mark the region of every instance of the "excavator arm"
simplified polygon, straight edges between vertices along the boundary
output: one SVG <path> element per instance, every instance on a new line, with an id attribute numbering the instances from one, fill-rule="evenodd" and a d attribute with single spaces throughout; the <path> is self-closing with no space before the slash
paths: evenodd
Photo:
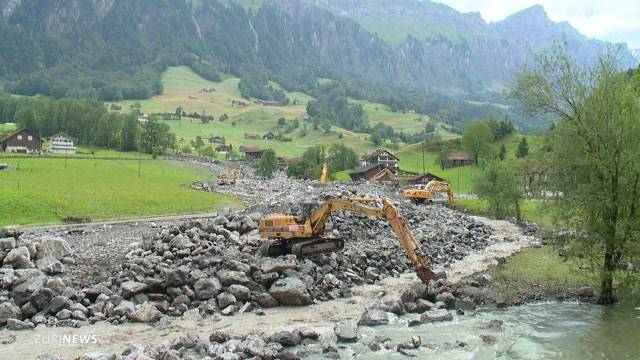
<path id="1" fill-rule="evenodd" d="M 431 194 L 434 190 L 437 191 L 443 191 L 447 193 L 450 206 L 455 206 L 453 192 L 451 185 L 447 183 L 433 180 L 427 184 L 427 188 L 426 190 Z"/>
<path id="2" fill-rule="evenodd" d="M 371 216 L 386 219 L 395 233 L 415 269 L 418 276 L 422 281 L 426 282 L 438 276 L 431 270 L 430 261 L 427 253 L 423 249 L 419 241 L 413 235 L 405 218 L 401 215 L 393 202 L 389 199 L 385 197 L 382 201 L 382 209 L 370 207 L 364 204 L 376 201 L 370 198 L 331 199 L 322 204 L 316 211 L 312 213 L 309 219 L 312 229 L 313 234 L 318 235 L 321 233 L 325 222 L 332 212 L 339 211 L 346 211 L 365 214 Z"/>
<path id="3" fill-rule="evenodd" d="M 324 163 L 323 166 L 320 181 L 322 183 L 328 183 L 329 178 L 328 177 L 328 167 L 327 163 Z"/>

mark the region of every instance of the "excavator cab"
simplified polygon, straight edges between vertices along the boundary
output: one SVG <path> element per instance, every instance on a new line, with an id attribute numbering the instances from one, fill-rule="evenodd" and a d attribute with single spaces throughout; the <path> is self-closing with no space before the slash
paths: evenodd
<path id="1" fill-rule="evenodd" d="M 316 202 L 302 202 L 301 204 L 300 202 L 301 210 L 301 214 L 303 219 L 305 220 L 309 219 L 309 218 L 313 212 L 319 208 L 319 204 Z"/>

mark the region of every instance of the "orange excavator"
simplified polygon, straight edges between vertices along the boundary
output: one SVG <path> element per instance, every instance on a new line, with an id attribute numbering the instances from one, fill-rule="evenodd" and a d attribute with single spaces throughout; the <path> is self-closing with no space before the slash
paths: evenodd
<path id="1" fill-rule="evenodd" d="M 338 251 L 344 247 L 344 240 L 326 235 L 329 231 L 324 227 L 332 212 L 345 211 L 365 214 L 371 216 L 386 219 L 391 226 L 415 269 L 418 276 L 422 281 L 427 282 L 440 276 L 432 271 L 428 255 L 413 235 L 405 218 L 401 215 L 393 202 L 386 197 L 382 199 L 382 208 L 373 206 L 377 200 L 367 197 L 353 198 L 334 198 L 321 203 L 302 203 L 302 216 L 273 214 L 263 217 L 259 222 L 259 230 L 261 237 L 271 239 L 260 248 L 263 255 L 276 256 L 287 254 L 294 254 L 300 257 L 311 256 Z"/>
<path id="2" fill-rule="evenodd" d="M 322 183 L 328 183 L 329 178 L 328 173 L 328 166 L 326 162 L 323 165 L 322 171 L 320 179 L 321 184 Z"/>
<path id="3" fill-rule="evenodd" d="M 218 185 L 232 185 L 236 183 L 236 181 L 240 174 L 240 171 L 237 169 L 232 169 L 227 172 L 227 173 L 219 175 L 218 178 Z"/>
<path id="4" fill-rule="evenodd" d="M 412 200 L 416 203 L 433 203 L 433 193 L 436 191 L 443 191 L 447 193 L 448 197 L 448 202 L 451 207 L 455 207 L 455 203 L 453 191 L 452 187 L 448 183 L 433 180 L 424 185 L 422 184 L 418 185 L 414 188 L 404 190 L 404 198 Z"/>

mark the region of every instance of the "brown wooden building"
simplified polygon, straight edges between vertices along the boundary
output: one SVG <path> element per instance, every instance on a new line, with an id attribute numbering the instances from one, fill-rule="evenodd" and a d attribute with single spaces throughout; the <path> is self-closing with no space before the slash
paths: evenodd
<path id="1" fill-rule="evenodd" d="M 397 173 L 398 169 L 398 163 L 399 159 L 392 153 L 385 149 L 378 149 L 371 153 L 366 154 L 362 157 L 362 161 L 361 165 L 366 166 L 380 164 L 388 168 L 395 174 Z"/>
<path id="2" fill-rule="evenodd" d="M 294 164 L 300 161 L 302 159 L 299 157 L 279 157 L 278 156 L 277 161 L 279 168 L 286 170 L 289 166 Z"/>
<path id="3" fill-rule="evenodd" d="M 26 129 L 20 129 L 0 139 L 0 151 L 5 152 L 34 153 L 38 153 L 42 151 L 42 141 L 40 137 L 31 131 Z"/>
<path id="4" fill-rule="evenodd" d="M 467 153 L 461 152 L 452 152 L 447 155 L 447 160 L 445 164 L 446 167 L 457 167 L 469 165 L 473 164 L 473 160 Z"/>
<path id="5" fill-rule="evenodd" d="M 435 175 L 431 173 L 427 173 L 425 174 L 421 174 L 413 177 L 408 180 L 408 183 L 413 184 L 425 184 L 433 180 L 444 182 L 446 182 L 446 180 Z"/>
<path id="6" fill-rule="evenodd" d="M 260 159 L 264 151 L 265 150 L 257 147 L 253 147 L 241 145 L 240 147 L 240 151 L 244 154 L 245 159 L 252 160 L 256 159 Z"/>

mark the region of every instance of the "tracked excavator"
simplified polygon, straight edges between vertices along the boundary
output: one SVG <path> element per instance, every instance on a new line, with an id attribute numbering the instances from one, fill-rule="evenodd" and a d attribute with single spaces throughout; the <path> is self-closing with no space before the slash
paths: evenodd
<path id="1" fill-rule="evenodd" d="M 322 171 L 320 179 L 321 184 L 322 183 L 328 183 L 329 178 L 328 175 L 328 166 L 326 162 L 323 165 Z"/>
<path id="2" fill-rule="evenodd" d="M 452 188 L 448 183 L 433 180 L 424 185 L 418 185 L 414 188 L 404 190 L 404 197 L 417 203 L 433 203 L 433 193 L 436 191 L 443 191 L 447 193 L 448 197 L 448 202 L 451 207 L 455 206 L 454 194 Z"/>
<path id="3" fill-rule="evenodd" d="M 259 222 L 259 230 L 261 237 L 270 239 L 261 249 L 263 255 L 276 256 L 287 254 L 294 254 L 300 257 L 304 257 L 333 252 L 343 249 L 345 241 L 327 235 L 326 223 L 332 212 L 343 211 L 359 213 L 387 220 L 395 233 L 415 269 L 418 276 L 425 283 L 440 276 L 432 271 L 428 255 L 413 235 L 405 218 L 401 215 L 393 202 L 386 197 L 382 199 L 382 207 L 375 206 L 377 200 L 367 197 L 352 197 L 350 198 L 333 198 L 321 203 L 302 203 L 302 216 L 273 214 L 263 217 Z"/>

